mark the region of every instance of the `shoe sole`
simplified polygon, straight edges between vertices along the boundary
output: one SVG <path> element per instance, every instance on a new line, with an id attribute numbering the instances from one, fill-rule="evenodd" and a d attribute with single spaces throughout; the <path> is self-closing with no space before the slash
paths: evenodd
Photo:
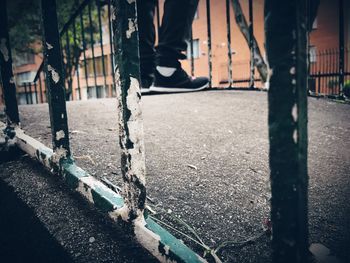
<path id="1" fill-rule="evenodd" d="M 149 94 L 150 93 L 150 89 L 149 88 L 145 89 L 146 88 L 141 88 L 141 94 Z"/>
<path id="2" fill-rule="evenodd" d="M 181 88 L 171 87 L 167 87 L 151 86 L 150 89 L 151 92 L 170 93 L 181 93 L 190 92 L 199 91 L 204 89 L 208 87 L 209 85 L 209 83 L 206 83 L 206 84 L 200 87 L 195 89 Z"/>

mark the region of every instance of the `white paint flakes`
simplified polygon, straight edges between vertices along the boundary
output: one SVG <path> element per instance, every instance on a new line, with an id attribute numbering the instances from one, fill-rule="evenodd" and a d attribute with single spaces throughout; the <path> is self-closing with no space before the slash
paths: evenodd
<path id="1" fill-rule="evenodd" d="M 65 132 L 63 130 L 59 130 L 61 131 L 56 132 L 56 139 L 57 141 L 61 139 L 65 138 Z"/>
<path id="2" fill-rule="evenodd" d="M 136 78 L 130 77 L 130 85 L 127 96 L 127 106 L 131 113 L 131 115 L 128 121 L 129 135 L 130 139 L 134 144 L 134 148 L 129 150 L 130 155 L 132 156 L 130 166 L 131 170 L 129 171 L 133 174 L 137 176 L 141 183 L 145 184 L 145 161 L 144 150 L 143 133 L 142 114 L 140 102 L 140 88 L 138 80 Z"/>
<path id="3" fill-rule="evenodd" d="M 135 218 L 134 225 L 135 237 L 141 245 L 149 251 L 161 262 L 173 262 L 171 261 L 165 261 L 164 255 L 161 254 L 159 250 L 159 241 L 161 240 L 160 236 L 156 234 L 149 230 L 145 227 L 146 223 L 143 217 L 143 216 L 136 219 Z"/>
<path id="4" fill-rule="evenodd" d="M 83 195 L 90 203 L 94 204 L 94 202 L 92 194 L 91 189 L 93 185 L 95 178 L 94 178 L 91 176 L 86 176 L 88 177 L 84 177 L 80 178 L 78 186 L 79 187 L 75 190 L 77 191 Z M 88 184 L 91 187 L 87 187 Z"/>
<path id="5" fill-rule="evenodd" d="M 131 37 L 132 33 L 136 31 L 136 20 L 129 18 L 128 21 L 129 19 L 128 26 L 128 30 L 126 32 L 126 36 L 129 40 Z"/>
<path id="6" fill-rule="evenodd" d="M 48 65 L 48 71 L 51 72 L 52 79 L 55 83 L 59 83 L 58 82 L 60 78 L 59 75 L 54 68 L 50 65 Z"/>
<path id="7" fill-rule="evenodd" d="M 52 162 L 56 163 L 57 164 L 58 164 L 60 160 L 66 157 L 67 157 L 67 150 L 65 149 L 61 146 L 62 147 L 57 148 L 54 153 L 52 157 Z"/>
<path id="8" fill-rule="evenodd" d="M 15 83 L 14 78 L 15 77 L 11 77 L 9 81 L 12 85 L 13 84 Z"/>
<path id="9" fill-rule="evenodd" d="M 50 43 L 46 42 L 47 49 L 49 50 L 53 48 L 53 47 Z"/>
<path id="10" fill-rule="evenodd" d="M 294 104 L 292 108 L 292 115 L 294 122 L 297 122 L 298 116 L 298 109 L 296 104 Z"/>
<path id="11" fill-rule="evenodd" d="M 0 51 L 2 54 L 5 61 L 6 63 L 9 59 L 9 54 L 6 44 L 6 39 L 4 38 L 3 37 L 0 41 Z"/>
<path id="12" fill-rule="evenodd" d="M 131 4 L 135 2 L 137 0 L 127 0 L 128 3 Z"/>
<path id="13" fill-rule="evenodd" d="M 298 142 L 298 131 L 295 129 L 293 133 L 293 140 L 296 145 Z"/>

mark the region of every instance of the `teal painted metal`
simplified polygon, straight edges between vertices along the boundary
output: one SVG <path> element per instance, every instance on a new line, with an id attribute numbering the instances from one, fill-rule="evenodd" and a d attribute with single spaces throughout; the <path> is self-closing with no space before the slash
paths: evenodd
<path id="1" fill-rule="evenodd" d="M 41 2 L 43 27 L 44 39 L 43 43 L 44 51 L 44 62 L 45 64 L 48 88 L 48 98 L 53 146 L 54 151 L 56 152 L 59 159 L 69 157 L 70 155 L 69 138 L 65 97 L 64 77 L 62 63 L 62 59 L 57 19 L 56 6 L 55 0 L 42 0 Z"/>
<path id="2" fill-rule="evenodd" d="M 136 10 L 136 0 L 112 0 L 112 21 L 114 41 L 114 54 L 116 63 L 115 74 L 115 81 L 118 104 L 119 118 L 119 141 L 121 149 L 121 165 L 124 184 L 125 202 L 128 212 L 129 221 L 132 221 L 139 216 L 143 216 L 143 211 L 145 207 L 146 194 L 145 181 L 145 165 L 142 114 L 140 104 L 141 97 L 140 88 L 140 70 L 137 23 Z"/>
<path id="3" fill-rule="evenodd" d="M 160 237 L 159 244 L 159 251 L 170 260 L 177 262 L 184 262 L 188 263 L 205 262 L 205 261 L 190 249 L 186 246 L 179 240 L 172 235 L 166 230 L 159 225 L 150 218 L 146 218 L 146 225 L 145 227 Z"/>
<path id="4" fill-rule="evenodd" d="M 124 198 L 110 189 L 98 180 L 76 165 L 72 158 L 62 159 L 59 163 L 59 169 L 52 169 L 57 167 L 56 159 L 52 150 L 36 140 L 27 135 L 18 127 L 16 130 L 16 143 L 18 147 L 31 156 L 35 158 L 45 166 L 52 172 L 59 171 L 69 187 L 83 196 L 89 202 L 103 212 L 107 213 L 113 221 L 118 221 L 119 216 L 115 217 L 114 213 L 118 213 L 124 205 Z M 207 262 L 195 253 L 181 241 L 179 240 L 151 219 L 146 217 L 145 222 L 137 225 L 141 228 L 142 237 L 137 240 L 146 247 L 150 245 L 157 250 L 149 251 L 162 262 L 184 262 L 188 263 L 203 262 Z M 143 240 L 147 240 L 147 244 L 143 243 Z M 136 228 L 136 224 L 133 226 Z"/>

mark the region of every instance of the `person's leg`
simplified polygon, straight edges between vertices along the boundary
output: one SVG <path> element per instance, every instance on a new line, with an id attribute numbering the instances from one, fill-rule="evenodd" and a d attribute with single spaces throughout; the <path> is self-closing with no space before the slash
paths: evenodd
<path id="1" fill-rule="evenodd" d="M 153 81 L 153 75 L 155 68 L 155 49 L 154 51 L 155 39 L 154 16 L 154 12 L 156 4 L 156 0 L 137 0 L 138 30 L 139 28 L 139 40 L 140 62 L 141 85 L 143 92 L 147 90 Z"/>
<path id="2" fill-rule="evenodd" d="M 183 52 L 187 50 L 187 41 L 189 40 L 190 32 L 194 16 L 197 9 L 198 0 L 166 0 L 164 6 L 164 13 L 159 34 L 159 42 L 156 48 L 156 69 L 154 73 L 155 78 L 150 90 L 156 92 L 185 92 L 201 90 L 207 87 L 209 82 L 207 77 L 203 77 L 191 79 L 188 75 L 181 67 L 179 60 L 186 59 L 186 56 Z"/>
<path id="3" fill-rule="evenodd" d="M 198 0 L 166 0 L 164 6 L 164 12 L 160 29 L 159 36 L 158 46 L 156 47 L 157 53 L 156 55 L 157 65 L 161 66 L 176 67 L 180 66 L 179 60 L 187 58 L 182 52 L 186 51 L 187 47 L 186 41 L 188 41 L 193 20 L 198 4 Z"/>

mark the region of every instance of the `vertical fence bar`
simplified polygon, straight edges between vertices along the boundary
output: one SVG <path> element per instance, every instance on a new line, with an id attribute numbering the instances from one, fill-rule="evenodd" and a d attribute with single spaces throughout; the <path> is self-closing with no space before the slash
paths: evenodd
<path id="1" fill-rule="evenodd" d="M 66 69 L 67 67 L 66 71 L 68 74 L 68 79 L 67 77 L 68 85 L 68 89 L 69 91 L 72 87 L 72 81 L 71 72 L 72 68 L 71 63 L 70 57 L 71 58 L 70 46 L 69 31 L 67 28 L 66 35 Z"/>
<path id="2" fill-rule="evenodd" d="M 37 88 L 37 84 L 38 83 L 34 82 L 34 90 L 35 94 L 36 104 L 38 104 L 38 99 Z"/>
<path id="3" fill-rule="evenodd" d="M 16 96 L 16 86 L 14 80 L 12 68 L 12 58 L 9 37 L 7 18 L 7 9 L 6 0 L 2 0 L 0 3 L 0 53 L 0 61 L 1 75 L 3 87 L 3 93 L 5 104 L 5 111 L 7 118 L 7 125 L 11 127 L 11 126 L 19 124 L 19 119 L 18 106 Z"/>
<path id="4" fill-rule="evenodd" d="M 146 193 L 145 182 L 145 162 L 143 133 L 142 116 L 140 104 L 141 97 L 140 88 L 140 78 L 138 38 L 136 10 L 136 1 L 122 0 L 112 0 L 113 14 L 113 19 L 114 53 L 117 66 L 115 70 L 119 117 L 119 134 L 121 150 L 121 164 L 124 183 L 125 202 L 129 221 L 133 220 L 138 217 L 142 217 L 145 206 Z"/>
<path id="5" fill-rule="evenodd" d="M 268 92 L 269 110 L 268 119 L 269 125 L 271 185 L 272 196 L 271 201 L 271 215 L 273 231 L 272 237 L 273 263 L 291 262 L 295 263 L 308 262 L 308 239 L 307 198 L 308 181 L 307 168 L 307 38 L 306 17 L 306 2 L 302 0 L 281 1 L 277 0 L 265 0 L 265 34 L 267 55 L 270 67 L 274 69 L 270 82 L 270 87 Z"/>
<path id="6" fill-rule="evenodd" d="M 74 48 L 73 56 L 75 59 L 75 68 L 77 76 L 77 82 L 78 90 L 79 100 L 81 100 L 81 95 L 80 78 L 79 69 L 80 53 L 77 52 L 78 46 L 77 48 L 76 33 L 76 29 L 75 20 L 74 18 L 73 25 L 73 30 Z M 79 55 L 79 56 L 77 55 L 78 53 Z"/>
<path id="7" fill-rule="evenodd" d="M 23 83 L 25 94 L 26 100 L 26 104 L 29 104 L 29 100 L 28 95 L 27 86 L 25 82 Z"/>
<path id="8" fill-rule="evenodd" d="M 44 37 L 44 59 L 47 82 L 48 99 L 50 116 L 51 130 L 52 134 L 53 148 L 59 160 L 70 156 L 69 137 L 68 130 L 66 106 L 65 95 L 64 78 L 62 60 L 62 55 L 60 45 L 60 39 L 59 35 L 55 0 L 41 0 L 42 18 L 42 22 Z"/>
<path id="9" fill-rule="evenodd" d="M 43 100 L 43 94 L 41 93 L 43 93 L 42 89 L 41 76 L 41 71 L 39 74 L 39 80 L 38 78 L 39 85 L 40 99 L 40 103 L 41 103 L 45 102 Z"/>
<path id="10" fill-rule="evenodd" d="M 211 21 L 210 4 L 210 0 L 206 0 L 206 7 L 207 25 L 207 38 L 208 52 L 208 56 L 209 74 L 209 86 L 211 89 L 212 85 L 212 52 L 211 33 Z"/>
<path id="11" fill-rule="evenodd" d="M 91 11 L 91 2 L 89 2 L 88 7 L 88 12 L 90 32 L 90 41 L 92 56 L 93 70 L 94 76 L 94 80 L 95 88 L 97 89 L 96 69 L 95 59 L 94 46 L 94 40 L 93 35 L 94 37 L 93 27 Z"/>
<path id="12" fill-rule="evenodd" d="M 254 87 L 255 70 L 254 55 L 254 35 L 253 18 L 254 20 L 253 13 L 253 1 L 251 0 L 249 0 L 249 40 L 250 58 L 250 80 L 249 85 L 252 90 Z"/>
<path id="13" fill-rule="evenodd" d="M 343 96 L 344 81 L 344 4 L 343 0 L 338 0 L 339 9 L 339 13 L 338 18 L 339 16 L 339 90 L 339 95 L 342 96 Z"/>
<path id="14" fill-rule="evenodd" d="M 190 37 L 190 54 L 191 70 L 191 75 L 193 78 L 194 74 L 194 54 L 193 39 L 193 29 L 191 26 Z"/>
<path id="15" fill-rule="evenodd" d="M 29 93 L 30 97 L 29 95 L 30 100 L 30 104 L 33 104 L 33 95 L 31 82 L 28 82 L 29 89 Z"/>
<path id="16" fill-rule="evenodd" d="M 115 86 L 114 81 L 115 77 L 114 72 L 114 67 L 113 50 L 113 46 L 112 29 L 111 12 L 111 1 L 109 0 L 108 3 L 108 22 L 109 30 L 110 54 L 111 65 L 112 81 L 112 89 L 115 90 Z"/>
<path id="17" fill-rule="evenodd" d="M 103 41 L 102 29 L 101 14 L 101 9 L 100 5 L 101 3 L 100 1 L 96 1 L 96 2 L 98 13 L 99 38 L 101 51 L 102 67 L 103 76 L 104 80 L 104 89 L 107 85 L 106 78 L 106 72 L 104 58 Z"/>
<path id="18" fill-rule="evenodd" d="M 159 4 L 159 0 L 156 0 L 156 13 L 157 29 L 157 33 L 159 39 L 160 22 L 160 11 Z"/>
<path id="19" fill-rule="evenodd" d="M 232 85 L 232 57 L 231 38 L 231 27 L 230 8 L 230 0 L 226 0 L 226 16 L 227 34 L 227 43 L 228 61 L 228 75 L 229 87 L 233 86 Z"/>
<path id="20" fill-rule="evenodd" d="M 82 36 L 83 52 L 84 64 L 84 69 L 86 85 L 86 91 L 88 88 L 88 80 L 87 65 L 86 60 L 87 62 L 86 55 L 86 48 L 85 33 L 83 19 L 83 12 L 81 12 L 80 15 L 81 34 Z"/>

